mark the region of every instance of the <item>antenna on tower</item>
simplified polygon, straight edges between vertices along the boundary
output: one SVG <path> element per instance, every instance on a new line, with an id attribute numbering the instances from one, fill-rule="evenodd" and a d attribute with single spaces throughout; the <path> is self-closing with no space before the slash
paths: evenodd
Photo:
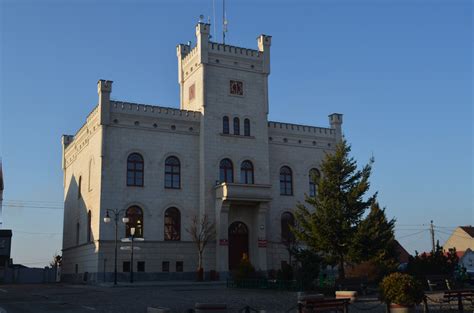
<path id="1" fill-rule="evenodd" d="M 216 32 L 216 15 L 215 4 L 215 0 L 212 0 L 213 10 L 213 36 L 215 36 L 217 41 L 217 36 L 218 36 Z"/>
<path id="2" fill-rule="evenodd" d="M 204 16 L 202 13 L 199 17 L 199 23 L 203 23 L 204 17 Z"/>
<path id="3" fill-rule="evenodd" d="M 225 35 L 227 31 L 227 27 L 228 23 L 226 16 L 225 4 L 225 0 L 223 0 L 223 44 L 225 44 Z"/>

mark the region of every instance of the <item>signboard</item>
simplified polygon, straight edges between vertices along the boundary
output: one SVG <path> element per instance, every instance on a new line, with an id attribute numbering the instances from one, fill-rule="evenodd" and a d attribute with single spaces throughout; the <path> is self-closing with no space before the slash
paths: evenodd
<path id="1" fill-rule="evenodd" d="M 222 246 L 228 246 L 228 240 L 226 239 L 220 239 L 219 241 L 219 245 Z"/>
<path id="2" fill-rule="evenodd" d="M 267 246 L 267 240 L 265 239 L 259 239 L 258 242 L 258 247 L 262 248 L 266 248 Z"/>
<path id="3" fill-rule="evenodd" d="M 121 246 L 120 249 L 121 250 L 131 251 L 131 246 Z M 141 250 L 141 248 L 136 246 L 134 246 L 133 248 L 134 252 L 136 250 Z"/>

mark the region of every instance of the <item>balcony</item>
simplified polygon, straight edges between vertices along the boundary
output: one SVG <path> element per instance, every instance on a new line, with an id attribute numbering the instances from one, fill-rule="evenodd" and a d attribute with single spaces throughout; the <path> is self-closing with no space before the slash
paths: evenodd
<path id="1" fill-rule="evenodd" d="M 216 198 L 225 201 L 253 202 L 267 202 L 271 201 L 271 185 L 255 184 L 224 183 L 221 183 L 215 186 L 216 194 Z"/>

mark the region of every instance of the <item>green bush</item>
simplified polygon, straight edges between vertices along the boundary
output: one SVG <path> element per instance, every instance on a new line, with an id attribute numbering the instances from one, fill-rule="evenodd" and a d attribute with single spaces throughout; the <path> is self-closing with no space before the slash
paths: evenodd
<path id="1" fill-rule="evenodd" d="M 256 278 L 256 274 L 255 269 L 252 265 L 249 260 L 245 255 L 241 260 L 237 268 L 232 272 L 232 276 L 235 281 L 239 281 L 252 278 Z"/>
<path id="2" fill-rule="evenodd" d="M 288 281 L 293 280 L 293 267 L 288 264 L 284 263 L 282 267 L 282 269 L 278 270 L 276 276 L 278 281 L 279 280 L 284 281 Z"/>
<path id="3" fill-rule="evenodd" d="M 398 273 L 392 273 L 384 278 L 380 285 L 380 296 L 381 300 L 387 303 L 392 303 L 407 306 L 412 306 L 421 303 L 424 297 L 424 293 L 421 284 L 411 276 L 406 274 Z"/>

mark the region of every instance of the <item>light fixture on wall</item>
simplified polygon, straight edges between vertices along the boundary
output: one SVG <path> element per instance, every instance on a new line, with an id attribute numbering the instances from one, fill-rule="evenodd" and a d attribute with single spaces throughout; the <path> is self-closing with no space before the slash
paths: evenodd
<path id="1" fill-rule="evenodd" d="M 259 227 L 261 231 L 262 229 L 262 232 L 265 228 L 263 224 L 262 223 Z"/>

